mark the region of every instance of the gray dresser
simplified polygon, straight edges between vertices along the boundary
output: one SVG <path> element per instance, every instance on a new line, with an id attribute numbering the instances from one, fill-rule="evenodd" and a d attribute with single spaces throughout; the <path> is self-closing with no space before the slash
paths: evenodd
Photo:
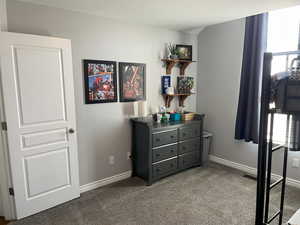
<path id="1" fill-rule="evenodd" d="M 155 181 L 167 176 L 195 166 L 200 166 L 203 141 L 202 136 L 204 115 L 197 114 L 194 120 L 190 121 L 183 121 L 163 123 L 161 124 L 153 122 L 151 118 L 137 118 L 131 119 L 132 125 L 132 148 L 133 176 L 138 176 L 146 180 L 148 185 L 150 185 Z"/>

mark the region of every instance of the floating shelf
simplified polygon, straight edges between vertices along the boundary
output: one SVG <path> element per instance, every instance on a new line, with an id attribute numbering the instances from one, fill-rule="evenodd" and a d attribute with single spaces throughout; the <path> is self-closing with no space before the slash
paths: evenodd
<path id="1" fill-rule="evenodd" d="M 163 94 L 163 97 L 165 101 L 165 105 L 168 109 L 170 107 L 171 103 L 171 101 L 175 98 L 173 97 L 177 96 L 179 100 L 179 105 L 180 107 L 184 107 L 184 102 L 187 97 L 193 94 L 194 93 L 188 93 L 186 94 L 175 94 L 171 95 L 167 94 Z"/>
<path id="2" fill-rule="evenodd" d="M 188 66 L 189 65 L 193 62 L 197 62 L 195 61 L 186 60 L 174 59 L 162 59 L 161 61 L 165 62 L 166 64 L 166 74 L 171 74 L 172 72 L 173 67 L 177 64 L 178 66 L 179 64 L 180 71 L 180 75 L 185 75 L 185 71 Z"/>

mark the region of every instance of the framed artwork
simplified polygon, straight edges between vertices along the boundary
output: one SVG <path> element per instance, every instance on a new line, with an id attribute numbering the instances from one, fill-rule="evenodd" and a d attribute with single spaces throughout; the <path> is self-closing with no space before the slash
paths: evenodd
<path id="1" fill-rule="evenodd" d="M 192 89 L 193 89 L 194 85 L 194 79 L 193 77 L 183 76 L 178 76 L 177 79 L 177 90 L 179 94 L 190 94 Z"/>
<path id="2" fill-rule="evenodd" d="M 192 61 L 192 45 L 176 45 L 176 47 L 178 54 L 178 58 L 184 60 L 188 60 Z"/>
<path id="3" fill-rule="evenodd" d="M 84 70 L 85 92 L 85 104 L 105 103 L 112 102 L 117 102 L 117 84 L 116 63 L 115 61 L 89 60 L 84 60 Z"/>
<path id="4" fill-rule="evenodd" d="M 145 64 L 135 63 L 130 63 L 120 62 L 119 65 L 119 78 L 120 98 L 120 102 L 128 102 L 132 101 L 145 100 L 146 98 L 146 66 Z"/>
<path id="5" fill-rule="evenodd" d="M 171 76 L 167 75 L 163 76 L 161 78 L 161 84 L 162 94 L 166 94 L 167 93 L 167 89 L 170 87 L 171 87 Z"/>

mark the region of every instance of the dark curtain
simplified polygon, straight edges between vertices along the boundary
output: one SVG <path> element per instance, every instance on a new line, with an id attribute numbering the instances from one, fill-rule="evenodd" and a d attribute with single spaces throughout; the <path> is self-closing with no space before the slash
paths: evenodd
<path id="1" fill-rule="evenodd" d="M 239 98 L 235 131 L 235 139 L 258 143 L 259 123 L 260 99 L 259 101 L 262 73 L 263 55 L 266 50 L 267 40 L 267 28 L 268 14 L 261 14 L 248 17 L 246 19 L 245 29 L 244 46 L 242 66 L 241 74 Z"/>

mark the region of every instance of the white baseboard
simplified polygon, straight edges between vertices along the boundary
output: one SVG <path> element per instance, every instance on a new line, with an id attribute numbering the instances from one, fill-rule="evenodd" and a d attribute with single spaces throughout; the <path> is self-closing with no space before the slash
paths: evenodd
<path id="1" fill-rule="evenodd" d="M 119 174 L 93 182 L 80 186 L 80 192 L 83 193 L 112 183 L 126 179 L 130 177 L 131 177 L 132 171 L 126 171 L 126 172 Z M 223 165 L 230 167 L 255 176 L 257 175 L 257 169 L 252 167 L 247 166 L 243 164 L 238 163 L 218 157 L 213 155 L 209 155 L 209 157 L 210 161 Z M 295 187 L 300 189 L 300 181 L 295 179 L 287 178 L 286 183 L 288 184 L 287 185 Z M 280 178 L 280 176 L 276 174 L 272 174 L 272 179 L 276 180 Z"/>
<path id="2" fill-rule="evenodd" d="M 83 193 L 88 191 L 93 190 L 100 187 L 126 179 L 132 176 L 132 171 L 126 171 L 126 172 L 119 174 L 106 178 L 93 182 L 80 186 L 80 193 Z"/>
<path id="3" fill-rule="evenodd" d="M 252 167 L 247 166 L 243 164 L 238 163 L 227 160 L 213 155 L 209 155 L 209 157 L 210 161 L 227 166 L 241 171 L 252 175 L 257 176 L 257 169 Z M 300 181 L 298 180 L 292 179 L 287 177 L 286 182 L 287 185 L 298 188 L 300 189 Z M 276 174 L 273 174 L 272 172 L 272 179 L 276 180 L 280 179 L 281 176 Z"/>
<path id="4" fill-rule="evenodd" d="M 238 163 L 221 158 L 213 155 L 209 155 L 209 157 L 210 161 L 227 166 L 241 171 L 252 175 L 257 175 L 257 169 L 252 167 L 247 166 L 243 164 Z"/>

